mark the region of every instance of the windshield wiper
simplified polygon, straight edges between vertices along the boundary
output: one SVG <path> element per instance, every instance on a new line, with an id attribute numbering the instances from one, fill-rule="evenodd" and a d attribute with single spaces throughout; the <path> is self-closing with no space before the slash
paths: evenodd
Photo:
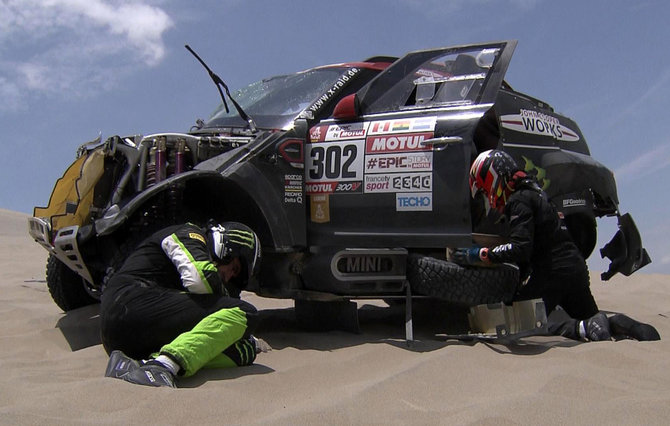
<path id="1" fill-rule="evenodd" d="M 232 96 L 227 86 L 220 77 L 211 70 L 206 64 L 195 52 L 189 45 L 185 45 L 185 47 L 203 66 L 207 71 L 210 77 L 214 82 L 221 97 L 227 114 L 229 110 L 224 94 L 221 89 L 221 85 L 224 89 L 226 94 L 233 104 L 240 117 L 247 122 L 250 130 L 255 133 L 257 131 L 257 127 L 253 119 L 247 114 L 246 114 L 242 108 L 235 100 Z"/>

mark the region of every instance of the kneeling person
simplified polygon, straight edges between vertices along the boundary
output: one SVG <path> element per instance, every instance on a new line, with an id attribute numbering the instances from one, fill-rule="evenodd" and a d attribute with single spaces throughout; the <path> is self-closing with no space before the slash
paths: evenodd
<path id="1" fill-rule="evenodd" d="M 659 340 L 660 336 L 653 326 L 641 323 L 623 314 L 617 314 L 611 317 L 600 311 L 590 289 L 590 279 L 586 263 L 561 220 L 557 211 L 535 179 L 521 170 L 509 154 L 498 150 L 491 150 L 480 153 L 472 165 L 470 172 L 470 184 L 472 197 L 482 192 L 490 209 L 495 209 L 507 219 L 510 227 L 509 243 L 491 247 L 461 249 L 454 251 L 454 260 L 461 264 L 510 262 L 518 264 L 523 282 L 513 300 L 543 299 L 548 315 L 559 305 L 570 316 L 569 320 L 549 324 L 550 333 L 580 340 L 609 340 L 613 337 L 643 340 Z"/>
<path id="2" fill-rule="evenodd" d="M 155 233 L 140 244 L 108 282 L 101 299 L 101 330 L 103 346 L 110 356 L 105 376 L 118 378 L 136 384 L 174 387 L 174 377 L 178 375 L 189 376 L 204 367 L 232 367 L 252 364 L 264 343 L 250 335 L 257 322 L 256 308 L 238 297 L 259 268 L 261 256 L 260 242 L 253 231 L 242 223 L 228 222 L 217 224 L 211 222 L 204 228 L 189 223 L 169 227 Z"/>

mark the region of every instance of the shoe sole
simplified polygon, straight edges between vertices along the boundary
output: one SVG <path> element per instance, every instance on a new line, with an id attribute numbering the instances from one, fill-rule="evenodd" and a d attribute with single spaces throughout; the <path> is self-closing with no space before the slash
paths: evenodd
<path id="1" fill-rule="evenodd" d="M 610 328 L 611 331 L 614 336 L 623 336 L 633 338 L 639 341 L 655 341 L 660 340 L 660 336 L 657 330 L 653 326 L 639 322 L 623 314 L 617 314 L 609 318 Z"/>

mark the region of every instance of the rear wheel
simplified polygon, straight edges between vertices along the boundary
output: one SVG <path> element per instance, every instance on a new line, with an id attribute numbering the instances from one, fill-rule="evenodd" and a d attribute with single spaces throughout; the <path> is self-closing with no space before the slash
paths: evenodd
<path id="1" fill-rule="evenodd" d="M 418 294 L 429 296 L 453 303 L 471 306 L 488 303 L 507 302 L 512 300 L 519 281 L 519 271 L 517 267 L 505 264 L 493 267 L 464 267 L 448 261 L 422 255 L 412 254 L 408 257 L 407 274 L 412 291 Z"/>
<path id="2" fill-rule="evenodd" d="M 566 215 L 564 221 L 575 244 L 584 258 L 587 259 L 592 253 L 597 242 L 596 219 L 582 214 Z"/>
<path id="3" fill-rule="evenodd" d="M 87 289 L 86 282 L 76 273 L 70 269 L 53 255 L 49 255 L 46 267 L 46 276 L 47 286 L 52 297 L 55 303 L 65 312 L 99 302 Z"/>

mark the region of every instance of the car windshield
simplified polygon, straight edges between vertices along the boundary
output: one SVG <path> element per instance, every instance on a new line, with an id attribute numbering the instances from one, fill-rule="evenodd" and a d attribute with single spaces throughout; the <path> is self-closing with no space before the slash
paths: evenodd
<path id="1" fill-rule="evenodd" d="M 275 129 L 281 129 L 289 126 L 300 113 L 331 88 L 348 69 L 347 67 L 325 67 L 297 73 L 272 77 L 252 83 L 232 93 L 232 97 L 239 103 L 242 108 L 256 123 L 260 128 Z M 205 128 L 222 127 L 236 127 L 245 126 L 246 122 L 241 118 L 233 106 L 229 104 L 229 112 L 221 103 L 205 123 Z"/>

